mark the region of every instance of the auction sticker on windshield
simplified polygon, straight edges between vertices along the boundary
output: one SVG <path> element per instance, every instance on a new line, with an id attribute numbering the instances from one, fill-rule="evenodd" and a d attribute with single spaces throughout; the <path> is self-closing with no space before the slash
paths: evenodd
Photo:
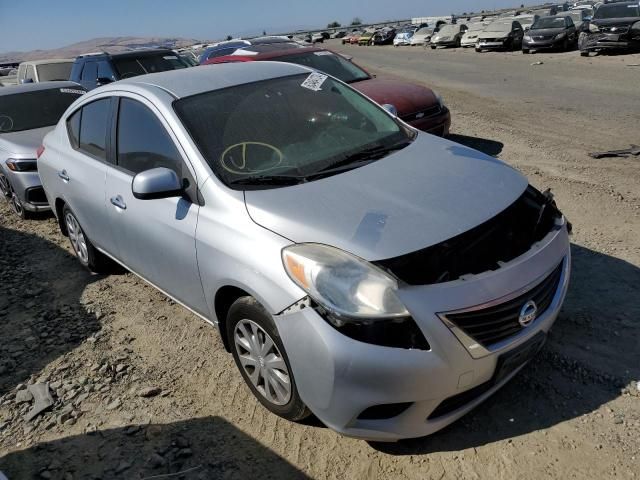
<path id="1" fill-rule="evenodd" d="M 68 88 L 61 88 L 59 89 L 61 93 L 66 93 L 82 95 L 87 92 L 83 90 Z"/>
<path id="2" fill-rule="evenodd" d="M 301 85 L 303 87 L 315 91 L 320 91 L 322 85 L 329 76 L 315 72 L 314 72 L 309 75 Z"/>

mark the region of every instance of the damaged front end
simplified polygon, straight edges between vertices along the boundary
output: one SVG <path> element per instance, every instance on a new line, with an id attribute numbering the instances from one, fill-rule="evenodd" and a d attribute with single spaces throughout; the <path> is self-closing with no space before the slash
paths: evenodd
<path id="1" fill-rule="evenodd" d="M 640 17 L 637 22 L 625 22 L 602 25 L 593 22 L 589 24 L 586 32 L 582 33 L 579 40 L 579 48 L 582 54 L 587 54 L 591 51 L 610 50 L 625 50 L 640 51 Z"/>
<path id="2" fill-rule="evenodd" d="M 456 280 L 466 275 L 471 275 L 498 269 L 503 264 L 525 253 L 537 242 L 543 239 L 554 227 L 563 215 L 558 209 L 550 191 L 540 192 L 530 185 L 521 196 L 509 207 L 491 219 L 468 231 L 435 245 L 397 257 L 373 262 L 380 267 L 390 272 L 403 282 L 410 285 L 424 285 L 441 283 Z M 571 224 L 567 222 L 568 231 L 571 232 Z"/>

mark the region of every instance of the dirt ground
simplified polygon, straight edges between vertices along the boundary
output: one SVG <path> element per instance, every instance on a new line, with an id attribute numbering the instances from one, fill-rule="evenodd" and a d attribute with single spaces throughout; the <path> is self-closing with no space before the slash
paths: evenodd
<path id="1" fill-rule="evenodd" d="M 640 478 L 640 278 L 640 158 L 594 160 L 587 155 L 589 151 L 625 147 L 640 140 L 640 71 L 638 55 L 581 58 L 575 53 L 534 55 L 380 47 L 344 47 L 331 43 L 380 75 L 391 75 L 433 86 L 443 95 L 453 114 L 452 139 L 495 155 L 522 171 L 538 188 L 551 188 L 573 225 L 573 275 L 568 298 L 547 344 L 539 357 L 501 391 L 463 419 L 431 437 L 392 444 L 372 444 L 339 436 L 315 421 L 295 425 L 271 415 L 251 396 L 214 329 L 129 273 L 93 276 L 80 267 L 51 217 L 19 222 L 3 203 L 0 208 L 0 468 L 11 479 L 57 479 L 166 478 L 166 474 L 185 472 L 169 478 L 200 479 L 226 478 L 451 479 Z M 30 422 L 23 417 L 34 406 L 26 385 L 48 381 L 54 405 Z"/>

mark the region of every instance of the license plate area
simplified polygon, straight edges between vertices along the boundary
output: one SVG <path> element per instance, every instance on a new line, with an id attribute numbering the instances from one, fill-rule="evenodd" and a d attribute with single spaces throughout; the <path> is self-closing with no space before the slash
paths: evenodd
<path id="1" fill-rule="evenodd" d="M 546 340 L 546 334 L 542 331 L 521 345 L 502 355 L 498 359 L 496 370 L 494 376 L 493 382 L 498 383 L 534 357 L 540 351 Z"/>

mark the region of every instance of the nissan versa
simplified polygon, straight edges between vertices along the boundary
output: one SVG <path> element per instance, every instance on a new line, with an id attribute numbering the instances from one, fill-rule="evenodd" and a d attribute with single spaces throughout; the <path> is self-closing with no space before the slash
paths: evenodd
<path id="1" fill-rule="evenodd" d="M 549 194 L 536 191 L 518 171 L 477 151 L 413 129 L 351 87 L 331 77 L 299 65 L 270 62 L 246 62 L 160 73 L 128 79 L 93 90 L 74 103 L 46 139 L 38 164 L 47 197 L 81 264 L 97 272 L 116 260 L 206 320 L 216 324 L 247 385 L 265 407 L 286 419 L 299 420 L 313 412 L 324 424 L 347 436 L 386 441 L 427 435 L 456 420 L 500 388 L 539 350 L 557 315 L 566 292 L 570 268 L 568 224 Z"/>

